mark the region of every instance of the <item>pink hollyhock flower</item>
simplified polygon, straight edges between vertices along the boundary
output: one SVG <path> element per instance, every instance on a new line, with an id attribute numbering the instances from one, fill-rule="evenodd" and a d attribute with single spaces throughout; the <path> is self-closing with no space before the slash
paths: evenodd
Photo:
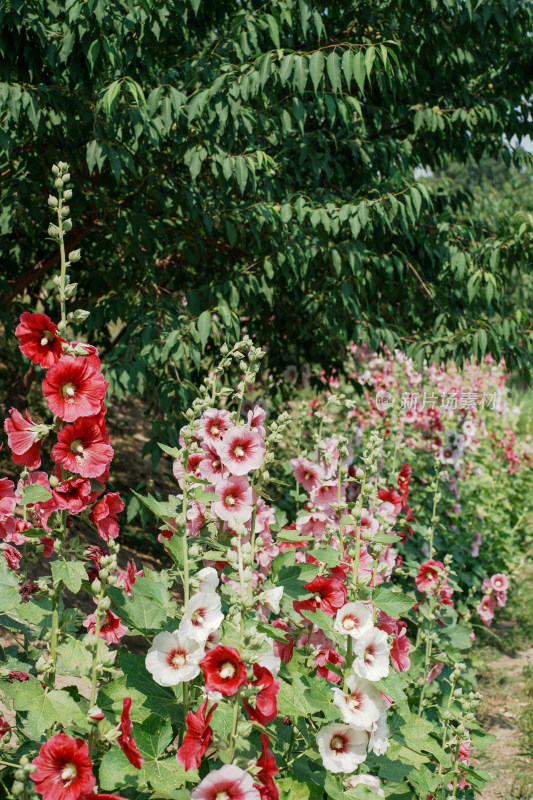
<path id="1" fill-rule="evenodd" d="M 132 702 L 131 698 L 127 697 L 123 699 L 123 709 L 120 724 L 120 734 L 117 740 L 117 743 L 124 753 L 129 761 L 135 768 L 140 769 L 144 760 L 141 755 L 132 735 L 133 725 L 130 718 L 130 714 Z"/>
<path id="2" fill-rule="evenodd" d="M 202 443 L 200 446 L 204 452 L 204 456 L 198 466 L 198 472 L 202 478 L 215 484 L 221 480 L 228 477 L 229 472 L 223 465 L 218 452 L 214 445 L 207 443 Z"/>
<path id="3" fill-rule="evenodd" d="M 108 442 L 107 432 L 103 424 L 98 424 L 93 417 L 77 419 L 73 424 L 67 425 L 59 432 L 56 445 L 52 449 L 52 458 L 56 463 L 60 463 L 64 468 L 85 478 L 99 478 L 109 465 L 114 455 L 113 449 Z"/>
<path id="4" fill-rule="evenodd" d="M 218 451 L 223 465 L 228 468 L 232 475 L 243 476 L 261 467 L 266 451 L 266 446 L 261 436 L 257 431 L 249 429 L 243 426 L 233 426 L 227 430 L 218 446 Z"/>
<path id="5" fill-rule="evenodd" d="M 25 682 L 29 680 L 29 675 L 27 672 L 20 670 L 11 670 L 8 675 L 8 680 L 15 680 L 18 682 Z"/>
<path id="6" fill-rule="evenodd" d="M 204 676 L 207 691 L 217 691 L 226 696 L 233 696 L 247 679 L 247 672 L 245 664 L 241 660 L 239 653 L 235 648 L 219 645 L 208 652 L 200 663 Z"/>
<path id="7" fill-rule="evenodd" d="M 310 496 L 311 502 L 318 508 L 327 512 L 332 510 L 331 503 L 338 503 L 338 487 L 337 482 L 331 482 L 329 483 L 324 483 L 311 491 Z M 345 487 L 341 485 L 341 494 L 340 498 L 342 502 L 346 495 Z"/>
<path id="8" fill-rule="evenodd" d="M 485 595 L 477 606 L 476 608 L 482 621 L 485 625 L 490 626 L 492 622 L 494 615 L 494 611 L 496 603 L 494 596 Z"/>
<path id="9" fill-rule="evenodd" d="M 72 422 L 81 417 L 89 417 L 99 413 L 106 390 L 106 383 L 101 372 L 94 370 L 85 358 L 66 355 L 50 367 L 43 382 L 43 392 L 54 415 L 67 422 Z"/>
<path id="10" fill-rule="evenodd" d="M 88 518 L 96 525 L 99 536 L 104 540 L 108 542 L 110 538 L 117 538 L 119 531 L 119 525 L 117 516 L 125 507 L 118 492 L 114 492 L 105 494 L 93 507 Z"/>
<path id="11" fill-rule="evenodd" d="M 214 446 L 221 438 L 231 426 L 231 418 L 228 411 L 211 408 L 205 411 L 199 421 L 198 435 L 209 445 Z"/>
<path id="12" fill-rule="evenodd" d="M 402 498 L 396 490 L 392 489 L 380 489 L 378 492 L 378 498 L 382 501 L 378 511 L 391 519 L 395 519 L 402 509 Z"/>
<path id="13" fill-rule="evenodd" d="M 184 737 L 182 746 L 176 751 L 176 758 L 179 763 L 184 766 L 185 770 L 196 769 L 200 766 L 201 760 L 207 749 L 211 740 L 212 732 L 210 724 L 213 713 L 218 704 L 214 704 L 206 715 L 207 703 L 206 699 L 199 707 L 195 713 L 188 711 L 186 718 L 186 722 L 187 730 Z"/>
<path id="14" fill-rule="evenodd" d="M 108 644 L 119 643 L 121 639 L 128 629 L 122 622 L 120 618 L 109 609 L 107 609 L 105 617 L 100 627 L 100 638 L 104 639 Z M 96 619 L 94 614 L 90 614 L 83 623 L 83 626 L 86 627 L 89 633 L 96 634 Z"/>
<path id="15" fill-rule="evenodd" d="M 478 557 L 481 544 L 482 544 L 482 536 L 480 532 L 476 531 L 474 535 L 473 541 L 471 547 L 471 553 L 472 557 Z"/>
<path id="16" fill-rule="evenodd" d="M 309 493 L 314 489 L 319 487 L 324 477 L 324 473 L 322 468 L 304 457 L 291 459 L 290 463 L 293 469 L 296 481 L 302 485 L 305 490 Z"/>
<path id="17" fill-rule="evenodd" d="M 201 478 L 200 466 L 205 456 L 203 452 L 194 452 L 189 455 L 187 461 L 187 480 L 189 487 L 191 484 L 191 479 L 196 479 Z M 178 459 L 173 462 L 173 473 L 181 488 L 183 489 L 184 481 L 184 471 L 182 462 Z"/>
<path id="18" fill-rule="evenodd" d="M 414 580 L 419 591 L 432 594 L 437 587 L 442 578 L 444 570 L 444 566 L 443 562 L 430 559 L 420 566 L 418 574 Z"/>
<path id="19" fill-rule="evenodd" d="M 116 586 L 121 586 L 129 596 L 132 596 L 132 586 L 136 581 L 137 577 L 144 577 L 144 569 L 137 570 L 137 568 L 134 560 L 128 562 L 126 572 L 117 573 L 117 579 Z"/>
<path id="20" fill-rule="evenodd" d="M 335 773 L 353 773 L 358 765 L 365 760 L 368 741 L 368 736 L 365 731 L 357 730 L 348 725 L 339 723 L 334 723 L 321 728 L 316 737 L 318 747 L 325 769 Z"/>
<path id="21" fill-rule="evenodd" d="M 49 368 L 63 356 L 62 344 L 63 340 L 56 335 L 57 327 L 47 315 L 25 312 L 20 316 L 20 321 L 14 333 L 18 339 L 21 352 L 28 357 L 34 363 L 39 364 L 45 368 Z"/>
<path id="22" fill-rule="evenodd" d="M 14 483 L 5 477 L 0 480 L 0 539 L 3 539 L 15 532 L 16 528 L 16 524 L 13 512 L 17 504 L 17 500 L 14 488 Z"/>
<path id="23" fill-rule="evenodd" d="M 48 434 L 47 426 L 34 423 L 26 409 L 25 413 L 26 420 L 17 409 L 11 408 L 10 415 L 4 422 L 4 429 L 8 437 L 8 445 L 11 451 L 12 460 L 16 464 L 25 466 L 30 470 L 38 469 L 41 463 L 40 450 L 42 441 Z"/>
<path id="24" fill-rule="evenodd" d="M 205 516 L 206 506 L 193 499 L 187 510 L 187 516 L 186 528 L 188 536 L 198 536 L 199 533 L 205 522 Z"/>
<path id="25" fill-rule="evenodd" d="M 8 565 L 9 569 L 13 570 L 17 570 L 22 556 L 19 550 L 11 545 L 3 543 L 5 544 L 0 545 L 2 554 L 6 560 Z"/>
<path id="26" fill-rule="evenodd" d="M 247 412 L 247 427 L 258 432 L 263 438 L 265 434 L 264 422 L 266 418 L 267 410 L 260 405 L 256 405 Z"/>
<path id="27" fill-rule="evenodd" d="M 406 506 L 409 493 L 409 487 L 411 480 L 412 470 L 408 462 L 405 462 L 402 467 L 398 476 L 397 486 L 399 491 L 401 494 L 402 507 Z"/>
<path id="28" fill-rule="evenodd" d="M 80 477 L 70 479 L 62 482 L 52 489 L 52 494 L 57 508 L 62 509 L 67 509 L 72 514 L 77 514 L 84 510 L 91 501 L 92 490 L 89 480 Z"/>
<path id="29" fill-rule="evenodd" d="M 261 800 L 261 795 L 255 786 L 251 774 L 232 764 L 227 764 L 219 769 L 211 771 L 191 793 L 191 800 Z"/>
<path id="30" fill-rule="evenodd" d="M 398 630 L 398 619 L 392 617 L 388 615 L 383 611 L 379 611 L 377 626 L 388 634 L 397 634 Z"/>
<path id="31" fill-rule="evenodd" d="M 304 586 L 312 594 L 312 598 L 302 601 L 293 601 L 293 605 L 296 611 L 304 610 L 313 611 L 319 610 L 331 616 L 336 616 L 337 611 L 345 605 L 347 590 L 345 585 L 335 578 L 330 578 L 322 576 L 318 576 Z"/>
<path id="32" fill-rule="evenodd" d="M 328 664 L 337 666 L 345 662 L 345 659 L 338 653 L 334 650 L 326 647 L 316 654 L 314 663 L 317 668 L 317 675 L 324 678 L 333 683 L 339 683 L 341 679 L 334 671 L 329 668 Z"/>
<path id="33" fill-rule="evenodd" d="M 243 522 L 248 521 L 252 515 L 254 498 L 252 489 L 246 477 L 244 476 L 233 476 L 217 483 L 214 490 L 219 497 L 211 506 L 211 513 L 220 519 L 231 522 L 237 519 Z"/>
<path id="34" fill-rule="evenodd" d="M 391 661 L 395 668 L 400 672 L 408 670 L 411 664 L 409 654 L 410 642 L 406 634 L 406 630 L 402 627 L 392 641 L 390 651 L 390 655 Z"/>
<path id="35" fill-rule="evenodd" d="M 88 750 L 88 745 L 80 738 L 73 738 L 62 732 L 54 735 L 40 747 L 39 755 L 31 762 L 38 768 L 30 777 L 34 781 L 36 791 L 42 796 L 43 800 L 80 800 L 81 796 L 92 792 L 96 783 Z"/>
<path id="36" fill-rule="evenodd" d="M 497 605 L 502 608 L 505 607 L 507 600 L 507 595 L 506 591 L 499 591 L 501 592 L 497 592 L 495 596 Z"/>
<path id="37" fill-rule="evenodd" d="M 490 584 L 496 593 L 504 592 L 508 589 L 509 585 L 509 581 L 506 575 L 498 573 L 491 576 L 490 580 Z"/>
<path id="38" fill-rule="evenodd" d="M 250 719 L 257 721 L 264 726 L 275 719 L 277 715 L 277 700 L 276 698 L 280 688 L 280 680 L 273 677 L 270 671 L 265 667 L 255 663 L 253 666 L 253 670 L 256 680 L 248 682 L 248 687 L 254 686 L 261 687 L 259 692 L 253 699 L 244 697 L 243 702 Z"/>
<path id="39" fill-rule="evenodd" d="M 261 757 L 256 761 L 257 766 L 261 768 L 256 777 L 261 782 L 258 786 L 261 796 L 261 800 L 279 800 L 279 790 L 274 780 L 273 776 L 279 772 L 273 753 L 269 748 L 269 736 L 264 733 L 260 734 L 262 748 Z"/>
<path id="40" fill-rule="evenodd" d="M 426 684 L 428 685 L 436 678 L 441 674 L 445 662 L 437 662 L 429 671 L 426 678 Z"/>
<path id="41" fill-rule="evenodd" d="M 297 524 L 298 527 L 304 536 L 312 535 L 316 538 L 320 538 L 325 531 L 329 520 L 327 516 L 322 512 L 318 511 L 303 516 L 298 519 Z"/>

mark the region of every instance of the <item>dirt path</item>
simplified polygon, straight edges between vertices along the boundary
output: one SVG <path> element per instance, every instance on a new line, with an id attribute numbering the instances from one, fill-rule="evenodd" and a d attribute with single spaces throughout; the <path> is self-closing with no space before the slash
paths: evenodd
<path id="1" fill-rule="evenodd" d="M 481 675 L 480 690 L 484 696 L 480 717 L 486 731 L 497 738 L 485 752 L 477 752 L 474 759 L 478 766 L 493 775 L 494 781 L 488 784 L 483 791 L 480 800 L 531 800 L 533 796 L 533 759 L 527 750 L 520 728 L 528 709 L 533 719 L 533 699 L 531 692 L 533 685 L 533 646 L 524 651 L 511 654 L 500 654 L 489 661 Z"/>

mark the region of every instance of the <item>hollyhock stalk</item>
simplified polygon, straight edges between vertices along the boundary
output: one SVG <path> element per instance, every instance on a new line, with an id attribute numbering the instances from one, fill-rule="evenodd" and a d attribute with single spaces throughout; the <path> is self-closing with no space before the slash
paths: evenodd
<path id="1" fill-rule="evenodd" d="M 47 683 L 50 688 L 55 688 L 56 667 L 57 659 L 58 633 L 60 624 L 59 615 L 59 605 L 61 596 L 62 582 L 58 581 L 57 585 L 53 585 L 51 598 L 52 604 L 51 634 L 50 643 L 50 659 L 52 667 L 47 677 Z M 60 548 L 57 557 L 63 561 L 67 522 L 68 509 L 62 509 L 60 513 L 60 525 L 59 536 Z"/>

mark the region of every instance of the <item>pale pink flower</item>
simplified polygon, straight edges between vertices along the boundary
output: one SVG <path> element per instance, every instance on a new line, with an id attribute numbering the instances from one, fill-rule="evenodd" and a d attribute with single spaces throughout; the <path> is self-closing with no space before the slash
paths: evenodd
<path id="1" fill-rule="evenodd" d="M 210 771 L 197 787 L 192 791 L 191 800 L 261 800 L 261 794 L 255 786 L 253 777 L 247 772 L 232 764 L 226 764 L 219 769 Z"/>
<path id="2" fill-rule="evenodd" d="M 471 553 L 472 557 L 478 557 L 481 544 L 482 544 L 482 536 L 480 532 L 476 531 L 474 535 L 473 541 L 471 547 Z"/>
<path id="3" fill-rule="evenodd" d="M 198 470 L 202 478 L 212 483 L 216 483 L 229 475 L 229 471 L 223 465 L 217 449 L 215 445 L 208 442 L 205 442 L 200 445 L 206 454 L 198 466 Z"/>
<path id="4" fill-rule="evenodd" d="M 485 625 L 490 626 L 492 622 L 494 615 L 494 611 L 496 602 L 494 596 L 490 595 L 485 595 L 477 606 L 477 610 L 482 621 Z"/>
<path id="5" fill-rule="evenodd" d="M 354 729 L 348 725 L 337 723 L 324 726 L 316 736 L 318 747 L 325 769 L 335 773 L 353 773 L 358 765 L 366 759 L 366 749 L 368 741 L 368 735 L 363 731 Z"/>
<path id="6" fill-rule="evenodd" d="M 6 478 L 0 479 L 0 539 L 3 539 L 15 532 L 16 526 L 15 519 L 13 514 L 17 501 L 13 482 Z"/>
<path id="7" fill-rule="evenodd" d="M 211 513 L 220 519 L 230 522 L 237 520 L 244 522 L 248 521 L 252 515 L 254 499 L 254 493 L 246 477 L 244 476 L 233 476 L 216 484 L 215 491 L 219 499 L 212 504 L 211 509 Z"/>
<path id="8" fill-rule="evenodd" d="M 337 503 L 339 499 L 339 495 L 337 482 L 331 482 L 329 483 L 324 483 L 311 491 L 310 496 L 311 502 L 320 509 L 327 512 L 333 510 L 330 503 Z M 340 497 L 341 501 L 345 499 L 346 494 L 344 486 L 341 486 L 341 490 Z"/>
<path id="9" fill-rule="evenodd" d="M 324 477 L 323 469 L 318 465 L 303 457 L 298 457 L 290 460 L 291 467 L 293 468 L 295 479 L 298 483 L 302 485 L 305 491 L 309 493 L 320 485 Z"/>
<path id="10" fill-rule="evenodd" d="M 194 480 L 202 477 L 200 469 L 200 466 L 206 454 L 203 452 L 194 452 L 189 455 L 187 461 L 187 482 L 189 487 L 196 481 Z M 181 488 L 183 489 L 184 481 L 184 470 L 182 462 L 178 459 L 173 462 L 173 473 Z"/>
<path id="11" fill-rule="evenodd" d="M 441 674 L 445 662 L 437 662 L 429 671 L 426 678 L 426 684 L 428 685 L 436 678 Z"/>
<path id="12" fill-rule="evenodd" d="M 304 536 L 313 535 L 315 539 L 320 538 L 325 531 L 328 523 L 328 517 L 322 512 L 318 511 L 303 516 L 298 519 L 296 524 Z"/>
<path id="13" fill-rule="evenodd" d="M 265 456 L 266 448 L 263 438 L 258 432 L 243 426 L 233 426 L 226 431 L 221 442 L 218 446 L 218 451 L 223 465 L 228 468 L 232 475 L 243 476 L 261 467 Z"/>
<path id="14" fill-rule="evenodd" d="M 194 537 L 198 535 L 205 522 L 205 515 L 206 507 L 198 501 L 193 500 L 187 510 L 187 518 L 186 529 L 188 535 Z"/>
<path id="15" fill-rule="evenodd" d="M 258 432 L 263 438 L 265 435 L 264 423 L 266 418 L 266 403 L 264 408 L 260 405 L 255 405 L 252 409 L 248 411 L 247 418 L 247 427 Z"/>
<path id="16" fill-rule="evenodd" d="M 490 583 L 495 592 L 503 592 L 507 590 L 509 586 L 509 580 L 505 574 L 498 573 L 491 576 Z"/>
<path id="17" fill-rule="evenodd" d="M 377 755 L 383 755 L 389 747 L 389 728 L 387 722 L 387 713 L 383 712 L 380 716 L 378 721 L 373 723 L 372 724 L 369 731 L 369 751 L 372 750 Z"/>
<path id="18" fill-rule="evenodd" d="M 352 673 L 346 679 L 347 694 L 339 688 L 333 688 L 334 703 L 339 709 L 344 722 L 355 729 L 362 730 L 369 730 L 371 725 L 379 720 L 380 715 L 386 708 L 381 698 L 380 693 L 370 682 Z"/>
<path id="19" fill-rule="evenodd" d="M 200 419 L 198 431 L 199 436 L 207 443 L 213 445 L 219 441 L 220 439 L 231 426 L 231 418 L 228 411 L 211 408 L 206 410 Z"/>
<path id="20" fill-rule="evenodd" d="M 351 602 L 346 604 L 337 611 L 334 628 L 340 633 L 349 635 L 354 639 L 360 638 L 363 634 L 372 629 L 373 625 L 371 611 L 361 602 Z"/>
<path id="21" fill-rule="evenodd" d="M 378 680 L 387 676 L 389 672 L 389 648 L 386 632 L 376 628 L 371 628 L 354 642 L 354 653 L 356 657 L 353 666 L 354 671 L 361 677 L 373 681 Z"/>

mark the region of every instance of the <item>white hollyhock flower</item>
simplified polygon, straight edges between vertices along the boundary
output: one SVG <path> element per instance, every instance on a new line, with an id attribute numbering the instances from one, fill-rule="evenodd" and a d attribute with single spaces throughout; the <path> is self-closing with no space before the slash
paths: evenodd
<path id="1" fill-rule="evenodd" d="M 368 730 L 373 723 L 378 721 L 381 713 L 385 710 L 385 705 L 378 690 L 368 681 L 352 673 L 346 679 L 348 694 L 339 688 L 333 688 L 334 702 L 340 710 L 344 722 L 356 729 Z"/>
<path id="2" fill-rule="evenodd" d="M 361 774 L 359 775 L 352 775 L 347 780 L 347 784 L 349 788 L 354 788 L 361 785 L 366 787 L 380 797 L 384 798 L 385 794 L 378 777 L 368 774 Z"/>
<path id="3" fill-rule="evenodd" d="M 339 633 L 350 635 L 353 639 L 357 639 L 373 627 L 372 615 L 368 608 L 361 602 L 351 602 L 346 604 L 337 611 L 334 627 Z"/>
<path id="4" fill-rule="evenodd" d="M 256 659 L 256 663 L 268 669 L 274 677 L 278 674 L 281 664 L 281 658 L 275 655 L 272 644 L 272 640 L 267 638 L 270 648 L 268 651 L 259 654 L 259 655 Z"/>
<path id="5" fill-rule="evenodd" d="M 369 730 L 370 739 L 369 740 L 369 750 L 373 750 L 376 755 L 383 755 L 389 747 L 389 728 L 387 722 L 387 713 L 383 712 L 380 716 L 378 721 L 373 723 L 372 724 Z"/>
<path id="6" fill-rule="evenodd" d="M 163 632 L 156 635 L 146 656 L 146 668 L 152 675 L 155 682 L 162 686 L 171 686 L 185 681 L 189 681 L 196 677 L 200 671 L 199 663 L 205 655 L 205 650 L 201 642 L 188 636 L 180 630 L 172 632 Z"/>
<path id="7" fill-rule="evenodd" d="M 215 592 L 197 592 L 190 600 L 185 613 L 180 623 L 179 629 L 188 636 L 204 643 L 211 634 L 219 628 L 224 618 L 221 608 L 221 599 Z"/>
<path id="8" fill-rule="evenodd" d="M 373 627 L 354 642 L 354 653 L 356 656 L 353 666 L 355 673 L 361 677 L 371 681 L 376 681 L 387 676 L 389 672 L 389 648 L 386 632 L 374 627 Z"/>
<path id="9" fill-rule="evenodd" d="M 316 739 L 319 751 L 322 757 L 324 767 L 332 772 L 352 773 L 366 758 L 366 749 L 368 741 L 368 736 L 366 732 L 354 729 L 347 725 L 335 723 L 324 727 L 317 734 Z"/>
<path id="10" fill-rule="evenodd" d="M 196 574 L 196 578 L 200 580 L 199 589 L 200 592 L 209 592 L 214 593 L 219 583 L 218 571 L 212 567 L 205 567 Z"/>
<path id="11" fill-rule="evenodd" d="M 261 604 L 265 606 L 273 613 L 278 614 L 280 613 L 280 603 L 283 595 L 284 587 L 276 587 L 266 591 L 261 594 L 259 599 Z"/>

